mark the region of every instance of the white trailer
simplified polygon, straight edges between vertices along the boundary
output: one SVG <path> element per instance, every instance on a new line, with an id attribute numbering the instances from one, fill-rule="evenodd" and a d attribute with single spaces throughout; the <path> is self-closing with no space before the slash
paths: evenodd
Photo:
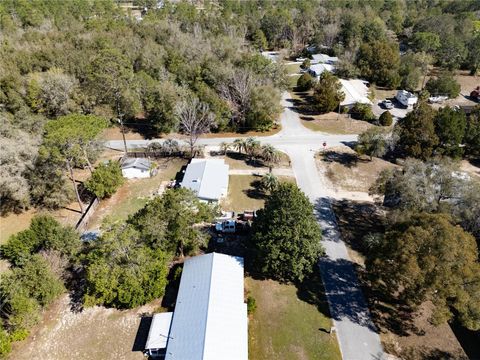
<path id="1" fill-rule="evenodd" d="M 395 97 L 397 101 L 398 101 L 403 105 L 410 109 L 418 102 L 418 97 L 412 93 L 405 90 L 399 90 L 396 95 Z"/>

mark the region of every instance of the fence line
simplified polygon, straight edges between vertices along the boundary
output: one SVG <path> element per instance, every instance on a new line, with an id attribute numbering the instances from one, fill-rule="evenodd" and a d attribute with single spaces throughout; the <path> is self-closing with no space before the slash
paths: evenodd
<path id="1" fill-rule="evenodd" d="M 85 232 L 86 229 L 88 225 L 90 219 L 93 214 L 99 203 L 99 200 L 96 196 L 90 203 L 85 212 L 82 216 L 77 223 L 75 227 L 76 230 L 81 233 Z"/>

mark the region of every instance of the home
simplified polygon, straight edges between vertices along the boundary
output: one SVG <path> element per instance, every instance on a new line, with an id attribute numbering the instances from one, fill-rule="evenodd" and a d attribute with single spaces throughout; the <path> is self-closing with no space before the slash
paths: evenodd
<path id="1" fill-rule="evenodd" d="M 368 104 L 372 105 L 371 101 L 368 97 L 369 93 L 368 82 L 358 79 L 349 79 L 351 80 L 339 79 L 342 86 L 341 90 L 345 95 L 344 100 L 340 104 L 340 106 L 349 108 L 353 107 L 357 103 Z"/>
<path id="2" fill-rule="evenodd" d="M 195 159 L 197 158 L 191 160 L 186 169 L 183 179 L 181 183 L 181 187 L 190 189 L 195 192 L 197 196 L 201 201 L 212 202 L 218 202 L 222 197 L 227 196 L 229 180 L 229 166 L 225 164 L 223 159 Z"/>
<path id="3" fill-rule="evenodd" d="M 312 56 L 311 63 L 314 64 L 320 64 L 320 63 L 333 65 L 337 63 L 338 61 L 338 57 L 333 57 L 326 54 L 318 53 L 320 54 L 312 54 Z"/>
<path id="4" fill-rule="evenodd" d="M 121 162 L 121 166 L 122 172 L 123 177 L 130 179 L 137 178 L 148 178 L 156 174 L 154 169 L 150 160 L 145 158 L 126 158 Z"/>
<path id="5" fill-rule="evenodd" d="M 398 90 L 398 91 L 395 97 L 397 101 L 398 101 L 403 105 L 409 109 L 413 108 L 413 107 L 418 101 L 418 97 L 416 96 L 412 93 L 405 90 Z"/>
<path id="6" fill-rule="evenodd" d="M 168 360 L 184 359 L 193 360 L 248 360 L 248 327 L 247 306 L 244 300 L 244 271 L 243 258 L 216 253 L 205 254 L 187 259 L 184 264 L 175 309 L 173 313 L 156 314 L 153 318 L 146 345 L 145 353 L 153 357 Z"/>
<path id="7" fill-rule="evenodd" d="M 318 78 L 316 77 L 320 77 L 320 76 L 324 71 L 333 72 L 335 68 L 333 65 L 327 64 L 314 64 L 316 65 L 311 65 L 308 70 L 308 73 L 312 76 Z"/>

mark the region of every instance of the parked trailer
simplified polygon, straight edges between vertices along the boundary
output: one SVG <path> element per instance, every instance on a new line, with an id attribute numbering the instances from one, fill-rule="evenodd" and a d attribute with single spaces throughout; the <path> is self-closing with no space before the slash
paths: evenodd
<path id="1" fill-rule="evenodd" d="M 402 105 L 407 107 L 408 108 L 413 108 L 413 107 L 418 101 L 418 97 L 412 93 L 405 90 L 399 90 L 396 95 L 395 97 L 397 101 L 399 101 Z"/>

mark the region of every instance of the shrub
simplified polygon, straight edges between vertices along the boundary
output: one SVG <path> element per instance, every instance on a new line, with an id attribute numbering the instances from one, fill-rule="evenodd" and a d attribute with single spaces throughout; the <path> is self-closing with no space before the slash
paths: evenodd
<path id="1" fill-rule="evenodd" d="M 308 58 L 304 60 L 300 66 L 303 69 L 308 69 L 311 65 L 311 60 Z"/>
<path id="2" fill-rule="evenodd" d="M 352 107 L 351 111 L 352 117 L 359 120 L 370 121 L 372 121 L 376 119 L 376 118 L 372 111 L 371 106 L 367 104 L 357 103 Z"/>
<path id="3" fill-rule="evenodd" d="M 115 193 L 119 186 L 123 185 L 124 179 L 121 170 L 120 165 L 116 162 L 111 160 L 107 163 L 100 164 L 94 171 L 89 179 L 85 183 L 85 187 L 99 198 L 101 199 L 109 197 Z"/>
<path id="4" fill-rule="evenodd" d="M 459 95 L 461 88 L 459 83 L 454 78 L 452 73 L 445 72 L 441 74 L 436 78 L 431 78 L 427 81 L 426 85 L 426 89 L 429 91 L 432 96 L 447 96 L 450 98 L 455 98 Z"/>
<path id="5" fill-rule="evenodd" d="M 0 358 L 4 358 L 10 353 L 11 349 L 11 339 L 9 335 L 0 325 Z"/>
<path id="6" fill-rule="evenodd" d="M 257 307 L 255 298 L 251 296 L 248 296 L 247 299 L 247 313 L 250 314 L 254 313 Z"/>
<path id="7" fill-rule="evenodd" d="M 393 118 L 390 112 L 388 111 L 386 111 L 382 113 L 379 119 L 379 121 L 380 125 L 385 126 L 391 126 L 393 122 Z"/>
<path id="8" fill-rule="evenodd" d="M 297 81 L 297 89 L 300 91 L 307 91 L 311 89 L 313 87 L 314 83 L 314 79 L 311 75 L 307 73 L 303 73 L 299 78 Z"/>

